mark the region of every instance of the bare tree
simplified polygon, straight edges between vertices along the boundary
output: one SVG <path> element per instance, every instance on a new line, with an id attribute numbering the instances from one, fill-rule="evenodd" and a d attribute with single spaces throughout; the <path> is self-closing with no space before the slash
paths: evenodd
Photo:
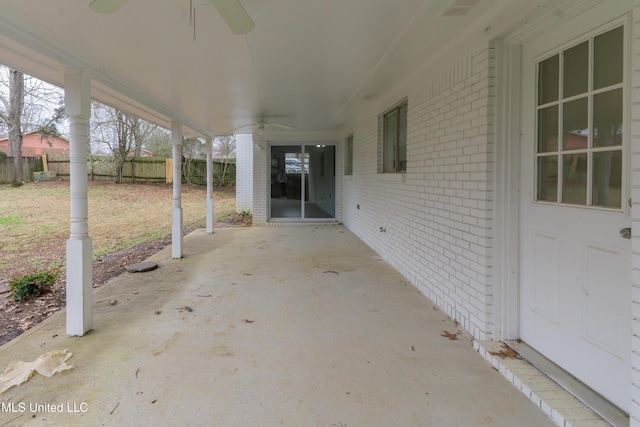
<path id="1" fill-rule="evenodd" d="M 133 138 L 133 134 L 131 128 L 130 115 L 121 111 L 116 109 L 114 112 L 115 116 L 115 122 L 114 122 L 117 138 L 112 148 L 113 157 L 116 164 L 116 174 L 115 183 L 122 183 L 123 173 L 123 166 L 129 152 L 134 151 L 135 149 L 135 142 Z"/>
<path id="2" fill-rule="evenodd" d="M 228 182 L 227 176 L 228 174 L 228 166 L 231 159 L 235 158 L 236 140 L 234 135 L 228 135 L 224 136 L 215 137 L 214 144 L 214 157 L 220 159 L 222 163 L 222 169 L 218 168 L 218 176 L 220 184 L 224 184 Z"/>
<path id="3" fill-rule="evenodd" d="M 123 179 L 123 166 L 131 154 L 139 154 L 147 138 L 156 130 L 156 126 L 133 115 L 95 101 L 92 103 L 91 126 L 91 140 L 94 145 L 106 147 L 113 158 L 116 174 L 116 182 L 120 183 Z"/>
<path id="4" fill-rule="evenodd" d="M 144 143 L 144 147 L 150 150 L 156 156 L 168 158 L 172 157 L 172 144 L 170 132 L 166 129 L 157 126 L 146 136 Z"/>
<path id="5" fill-rule="evenodd" d="M 14 184 L 21 185 L 23 180 L 22 165 L 22 144 L 23 140 L 22 123 L 22 117 L 24 106 L 24 74 L 17 70 L 10 70 L 10 89 L 8 119 L 7 122 L 9 130 L 9 156 L 13 156 L 14 162 Z"/>
<path id="6" fill-rule="evenodd" d="M 91 137 L 92 143 L 105 146 L 113 157 L 116 173 L 116 177 L 115 181 L 118 183 L 122 182 L 123 166 L 129 152 L 134 151 L 134 144 L 133 135 L 131 131 L 130 115 L 121 111 L 103 104 L 94 101 L 92 102 L 91 123 Z"/>
<path id="7" fill-rule="evenodd" d="M 9 135 L 9 156 L 14 157 L 15 184 L 22 184 L 22 137 L 25 133 L 38 132 L 42 134 L 44 138 L 51 136 L 61 136 L 58 130 L 58 125 L 64 116 L 64 108 L 62 103 L 63 93 L 61 89 L 30 76 L 24 75 L 21 71 L 11 69 L 0 65 L 0 134 Z"/>
<path id="8" fill-rule="evenodd" d="M 191 137 L 187 138 L 183 138 L 183 156 L 188 159 L 204 159 L 206 155 L 205 154 L 205 145 L 203 141 L 198 138 Z"/>
<path id="9" fill-rule="evenodd" d="M 60 88 L 28 75 L 24 75 L 24 103 L 21 121 L 23 134 L 34 132 L 39 132 L 44 129 L 50 130 L 55 128 L 58 133 L 58 126 L 62 123 L 64 108 L 64 91 Z M 8 120 L 10 89 L 12 70 L 7 67 L 0 65 L 0 134 L 8 134 L 9 125 Z M 64 128 L 59 131 L 59 135 L 65 135 Z"/>
<path id="10" fill-rule="evenodd" d="M 131 116 L 130 119 L 131 132 L 133 137 L 135 156 L 140 158 L 141 152 L 150 136 L 154 133 L 158 126 L 141 119 L 135 116 Z"/>

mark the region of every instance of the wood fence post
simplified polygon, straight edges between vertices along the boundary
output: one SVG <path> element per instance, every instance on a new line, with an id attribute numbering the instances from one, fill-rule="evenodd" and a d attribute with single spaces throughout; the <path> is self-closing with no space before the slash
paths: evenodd
<path id="1" fill-rule="evenodd" d="M 168 157 L 165 161 L 165 169 L 166 183 L 169 184 L 173 183 L 173 159 Z"/>

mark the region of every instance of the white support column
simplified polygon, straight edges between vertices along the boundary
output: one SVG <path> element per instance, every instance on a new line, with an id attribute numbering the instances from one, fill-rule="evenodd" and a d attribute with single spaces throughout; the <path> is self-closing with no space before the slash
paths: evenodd
<path id="1" fill-rule="evenodd" d="M 172 258 L 177 259 L 182 258 L 183 252 L 183 214 L 181 204 L 181 191 L 182 169 L 182 142 L 183 138 L 182 129 L 182 123 L 175 121 L 171 121 L 171 135 L 173 151 L 173 197 L 172 220 Z"/>
<path id="2" fill-rule="evenodd" d="M 206 210 L 206 231 L 210 234 L 214 232 L 214 212 L 213 189 L 213 176 L 212 153 L 212 138 L 208 137 L 206 140 L 206 148 L 205 146 L 206 154 L 207 176 L 207 187 Z"/>
<path id="3" fill-rule="evenodd" d="M 81 336 L 93 328 L 92 303 L 92 241 L 88 234 L 88 191 L 87 162 L 90 107 L 90 79 L 85 75 L 76 71 L 67 71 L 64 76 L 65 96 L 65 112 L 69 120 L 70 146 L 70 237 L 66 245 L 66 331 L 68 335 Z"/>

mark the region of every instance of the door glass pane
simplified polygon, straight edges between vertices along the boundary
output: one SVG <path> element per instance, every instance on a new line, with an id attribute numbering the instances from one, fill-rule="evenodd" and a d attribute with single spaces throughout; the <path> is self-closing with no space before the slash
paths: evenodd
<path id="1" fill-rule="evenodd" d="M 302 192 L 302 169 L 303 165 L 302 146 L 271 146 L 271 195 L 270 199 L 271 207 L 271 218 L 301 218 L 302 214 L 301 196 Z"/>
<path id="2" fill-rule="evenodd" d="M 544 201 L 557 202 L 558 167 L 557 156 L 546 156 L 538 157 L 538 167 L 537 169 L 538 173 L 537 200 Z"/>
<path id="3" fill-rule="evenodd" d="M 622 208 L 621 199 L 622 157 L 622 150 L 598 152 L 593 154 L 593 166 L 594 170 L 593 177 L 593 205 L 614 208 Z"/>
<path id="4" fill-rule="evenodd" d="M 538 74 L 538 105 L 542 105 L 554 101 L 558 101 L 559 91 L 559 55 L 554 55 L 554 56 L 541 62 L 539 65 Z"/>
<path id="5" fill-rule="evenodd" d="M 622 88 L 594 95 L 594 102 L 594 147 L 618 146 L 622 144 L 622 122 L 623 116 L 622 93 Z"/>
<path id="6" fill-rule="evenodd" d="M 563 159 L 562 202 L 566 203 L 586 205 L 587 199 L 587 153 L 578 153 L 576 154 L 563 155 Z"/>
<path id="7" fill-rule="evenodd" d="M 398 112 L 395 111 L 389 114 L 384 117 L 384 148 L 383 159 L 384 163 L 383 168 L 384 172 L 396 172 L 395 162 L 397 130 L 398 120 Z"/>
<path id="8" fill-rule="evenodd" d="M 600 89 L 612 85 L 621 83 L 623 80 L 623 27 L 622 26 L 594 38 L 594 89 Z"/>
<path id="9" fill-rule="evenodd" d="M 563 128 L 564 132 L 563 139 L 563 146 L 564 150 L 584 149 L 588 147 L 588 98 L 583 98 L 563 104 Z"/>
<path id="10" fill-rule="evenodd" d="M 306 157 L 305 162 L 307 163 L 305 179 L 305 191 L 304 218 L 335 218 L 335 146 L 331 145 L 307 145 L 305 148 Z"/>
<path id="11" fill-rule="evenodd" d="M 540 110 L 538 112 L 538 153 L 550 152 L 558 150 L 558 106 L 554 105 Z"/>
<path id="12" fill-rule="evenodd" d="M 565 51 L 564 54 L 564 67 L 563 94 L 565 98 L 570 97 L 584 93 L 588 91 L 589 51 L 589 42 L 585 41 L 579 45 Z"/>

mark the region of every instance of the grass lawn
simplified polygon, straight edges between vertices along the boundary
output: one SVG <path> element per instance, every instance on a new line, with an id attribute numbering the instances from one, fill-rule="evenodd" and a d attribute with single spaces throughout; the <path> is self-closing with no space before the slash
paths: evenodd
<path id="1" fill-rule="evenodd" d="M 65 247 L 69 235 L 70 221 L 69 181 L 54 181 L 52 182 L 28 183 L 20 187 L 0 186 L 0 284 L 15 275 L 47 270 L 64 265 Z M 99 182 L 89 182 L 88 206 L 89 235 L 92 239 L 94 257 L 114 252 L 169 235 L 171 231 L 172 186 L 163 184 L 118 184 Z M 205 215 L 206 187 L 182 186 L 183 223 L 185 227 L 193 225 L 205 227 Z M 216 221 L 220 222 L 231 219 L 235 213 L 235 192 L 233 188 L 214 189 L 214 201 Z"/>

